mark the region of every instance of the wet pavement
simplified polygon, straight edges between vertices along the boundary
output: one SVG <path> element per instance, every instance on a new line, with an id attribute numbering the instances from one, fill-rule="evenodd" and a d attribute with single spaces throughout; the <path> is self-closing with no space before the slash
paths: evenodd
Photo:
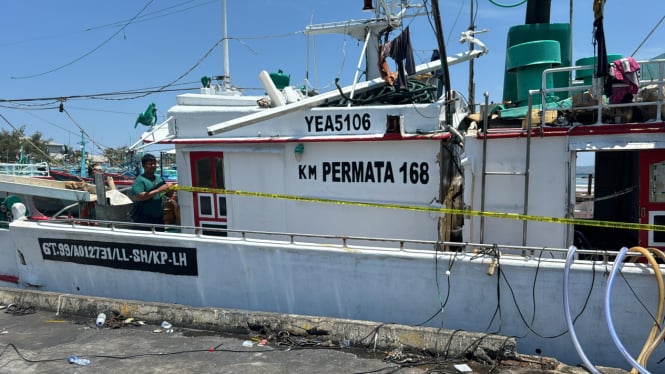
<path id="1" fill-rule="evenodd" d="M 345 341 L 337 341 L 326 335 L 317 335 L 315 331 L 297 336 L 281 331 L 260 330 L 234 333 L 189 328 L 186 324 L 166 323 L 149 324 L 136 317 L 125 317 L 118 311 L 110 311 L 101 327 L 96 326 L 96 315 L 81 316 L 57 311 L 42 310 L 28 304 L 0 304 L 0 372 L 5 373 L 158 373 L 324 373 L 462 373 L 467 369 L 474 373 L 587 373 L 583 369 L 560 365 L 553 359 L 525 356 L 490 364 L 430 355 L 423 351 L 382 350 L 369 347 L 352 347 Z M 89 360 L 88 366 L 67 362 L 70 355 Z M 625 371 L 611 371 L 618 374 Z"/>

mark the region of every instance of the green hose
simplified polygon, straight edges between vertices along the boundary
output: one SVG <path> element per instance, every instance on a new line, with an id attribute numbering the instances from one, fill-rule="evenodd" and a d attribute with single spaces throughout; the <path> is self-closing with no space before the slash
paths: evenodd
<path id="1" fill-rule="evenodd" d="M 490 2 L 491 3 L 497 6 L 505 8 L 510 8 L 519 6 L 525 3 L 528 0 L 523 0 L 520 2 L 514 4 L 510 4 L 510 5 L 500 3 L 494 0 L 489 0 Z"/>

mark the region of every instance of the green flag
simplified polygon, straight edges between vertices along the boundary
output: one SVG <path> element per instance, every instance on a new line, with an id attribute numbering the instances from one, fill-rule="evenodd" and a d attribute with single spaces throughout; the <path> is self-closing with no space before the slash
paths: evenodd
<path id="1" fill-rule="evenodd" d="M 157 120 L 157 111 L 155 103 L 151 103 L 146 110 L 142 113 L 140 113 L 135 123 L 135 129 L 139 123 L 140 123 L 146 126 L 150 126 L 150 127 L 155 125 Z"/>

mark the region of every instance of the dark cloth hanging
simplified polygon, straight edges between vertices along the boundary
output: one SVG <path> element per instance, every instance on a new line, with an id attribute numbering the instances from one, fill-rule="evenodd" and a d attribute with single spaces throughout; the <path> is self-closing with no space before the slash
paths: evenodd
<path id="1" fill-rule="evenodd" d="M 440 59 L 440 54 L 438 50 L 439 49 L 434 49 L 431 56 L 430 61 L 436 61 Z M 432 76 L 436 78 L 440 78 L 443 74 L 441 69 L 439 69 L 432 72 Z"/>
<path id="2" fill-rule="evenodd" d="M 607 77 L 609 70 L 609 65 L 606 47 L 603 24 L 603 18 L 601 17 L 594 21 L 594 37 L 596 41 L 597 45 L 597 62 L 596 77 Z"/>
<path id="3" fill-rule="evenodd" d="M 606 96 L 612 96 L 612 80 L 609 74 L 609 64 L 604 33 L 603 21 L 604 7 L 605 0 L 594 0 L 593 8 L 594 14 L 594 37 L 597 47 L 596 53 L 597 59 L 596 77 L 600 78 L 604 78 L 604 92 Z"/>
<path id="4" fill-rule="evenodd" d="M 398 80 L 398 86 L 400 90 L 408 90 L 407 81 L 408 74 L 409 75 L 415 74 L 415 62 L 412 47 L 410 41 L 409 29 L 407 26 L 402 33 L 386 45 L 388 55 L 395 60 L 397 64 Z"/>

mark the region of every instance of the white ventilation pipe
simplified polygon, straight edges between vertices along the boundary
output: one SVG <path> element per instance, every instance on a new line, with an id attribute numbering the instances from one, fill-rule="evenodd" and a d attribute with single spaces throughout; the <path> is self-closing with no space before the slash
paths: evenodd
<path id="1" fill-rule="evenodd" d="M 259 79 L 261 83 L 271 100 L 271 106 L 274 107 L 285 106 L 285 100 L 283 96 L 279 90 L 278 90 L 267 71 L 264 70 L 259 73 Z"/>

